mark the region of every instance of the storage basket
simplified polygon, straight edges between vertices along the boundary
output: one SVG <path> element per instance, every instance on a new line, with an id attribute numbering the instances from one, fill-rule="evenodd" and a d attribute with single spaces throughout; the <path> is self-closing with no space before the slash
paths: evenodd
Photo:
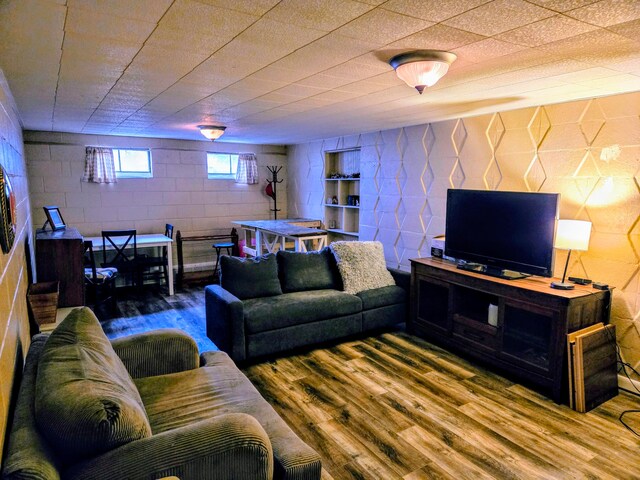
<path id="1" fill-rule="evenodd" d="M 43 282 L 31 284 L 28 290 L 27 297 L 28 303 L 35 321 L 39 325 L 49 323 L 55 323 L 57 310 L 59 291 L 59 281 Z"/>

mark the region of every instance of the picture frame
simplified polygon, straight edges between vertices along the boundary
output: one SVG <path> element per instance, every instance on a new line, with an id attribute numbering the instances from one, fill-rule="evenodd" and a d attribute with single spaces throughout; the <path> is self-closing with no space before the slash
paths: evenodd
<path id="1" fill-rule="evenodd" d="M 9 253 L 14 243 L 17 230 L 17 205 L 15 195 L 7 173 L 4 168 L 0 165 L 0 248 L 4 254 Z"/>
<path id="2" fill-rule="evenodd" d="M 45 206 L 43 208 L 47 217 L 47 221 L 43 227 L 43 230 L 48 222 L 51 227 L 53 231 L 60 230 L 67 228 L 63 218 L 61 214 L 58 206 Z"/>

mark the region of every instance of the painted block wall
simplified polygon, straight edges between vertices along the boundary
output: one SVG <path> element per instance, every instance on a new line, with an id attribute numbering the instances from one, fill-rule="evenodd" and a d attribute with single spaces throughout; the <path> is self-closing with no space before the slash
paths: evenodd
<path id="1" fill-rule="evenodd" d="M 305 216 L 322 216 L 322 152 L 344 145 L 361 146 L 361 185 L 360 240 L 381 240 L 388 265 L 408 270 L 411 258 L 429 256 L 431 239 L 445 231 L 446 189 L 451 188 L 553 192 L 561 193 L 560 218 L 590 220 L 593 224 L 589 251 L 572 253 L 569 269 L 570 274 L 589 278 L 615 286 L 611 320 L 617 327 L 618 342 L 625 359 L 640 370 L 640 92 L 455 119 L 427 124 L 296 145 L 289 148 L 289 169 L 291 173 L 288 211 Z M 561 277 L 567 251 L 557 251 L 554 274 Z"/>
<path id="2" fill-rule="evenodd" d="M 31 272 L 26 258 L 33 258 L 31 235 L 32 237 L 31 212 L 28 191 L 28 181 L 23 149 L 22 131 L 16 108 L 4 75 L 0 69 L 0 163 L 7 173 L 15 193 L 17 205 L 17 230 L 15 242 L 9 253 L 3 254 L 0 250 L 0 452 L 4 447 L 8 418 L 14 383 L 19 379 L 25 355 L 30 343 L 30 330 L 26 297 Z"/>
<path id="3" fill-rule="evenodd" d="M 264 194 L 265 180 L 269 175 L 266 165 L 283 166 L 279 176 L 285 180 L 278 188 L 279 218 L 286 218 L 287 186 L 286 150 L 284 146 L 234 144 L 221 142 L 193 141 L 26 131 L 24 137 L 34 226 L 39 229 L 46 219 L 42 207 L 48 205 L 58 205 L 66 223 L 75 227 L 86 236 L 100 235 L 101 230 L 135 228 L 140 233 L 163 233 L 166 222 L 174 225 L 174 237 L 179 229 L 183 235 L 201 235 L 231 232 L 232 220 L 272 218 L 269 209 L 273 207 L 271 199 Z M 119 179 L 116 184 L 97 184 L 82 182 L 86 146 L 102 146 L 122 148 L 147 148 L 151 150 L 153 178 Z M 216 180 L 207 178 L 206 151 L 224 153 L 255 153 L 258 161 L 260 182 L 255 185 L 236 184 L 234 180 Z M 208 268 L 214 260 L 211 245 L 207 242 L 184 243 L 185 268 L 193 270 Z M 176 259 L 176 248 L 172 251 Z"/>

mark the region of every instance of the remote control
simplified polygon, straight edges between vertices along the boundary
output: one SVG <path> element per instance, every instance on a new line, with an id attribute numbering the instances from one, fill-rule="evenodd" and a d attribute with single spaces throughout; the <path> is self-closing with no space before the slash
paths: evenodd
<path id="1" fill-rule="evenodd" d="M 594 282 L 592 286 L 593 286 L 593 288 L 600 290 L 608 290 L 609 287 L 608 284 L 598 282 Z"/>
<path id="2" fill-rule="evenodd" d="M 592 283 L 592 280 L 583 278 L 575 277 L 568 277 L 568 280 L 574 283 L 581 285 L 587 285 Z"/>

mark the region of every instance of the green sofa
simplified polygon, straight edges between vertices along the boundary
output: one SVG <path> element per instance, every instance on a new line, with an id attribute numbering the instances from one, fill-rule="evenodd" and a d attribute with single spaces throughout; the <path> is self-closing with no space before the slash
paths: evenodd
<path id="1" fill-rule="evenodd" d="M 83 308 L 74 310 L 52 334 L 35 336 L 28 352 L 18 396 L 2 472 L 3 479 L 157 479 L 173 475 L 182 479 L 321 479 L 321 463 L 318 454 L 299 439 L 261 396 L 225 353 L 216 350 L 199 355 L 193 339 L 179 330 L 160 330 L 109 341 L 92 311 Z"/>
<path id="2" fill-rule="evenodd" d="M 221 257 L 221 285 L 208 285 L 205 289 L 207 335 L 220 349 L 228 353 L 234 361 L 240 362 L 282 352 L 296 348 L 339 339 L 369 331 L 391 328 L 406 321 L 410 274 L 401 270 L 381 268 L 389 271 L 395 284 L 351 294 L 344 291 L 340 274 L 333 254 L 328 247 L 318 252 L 297 252 L 281 251 L 253 259 L 240 259 L 225 256 Z"/>

